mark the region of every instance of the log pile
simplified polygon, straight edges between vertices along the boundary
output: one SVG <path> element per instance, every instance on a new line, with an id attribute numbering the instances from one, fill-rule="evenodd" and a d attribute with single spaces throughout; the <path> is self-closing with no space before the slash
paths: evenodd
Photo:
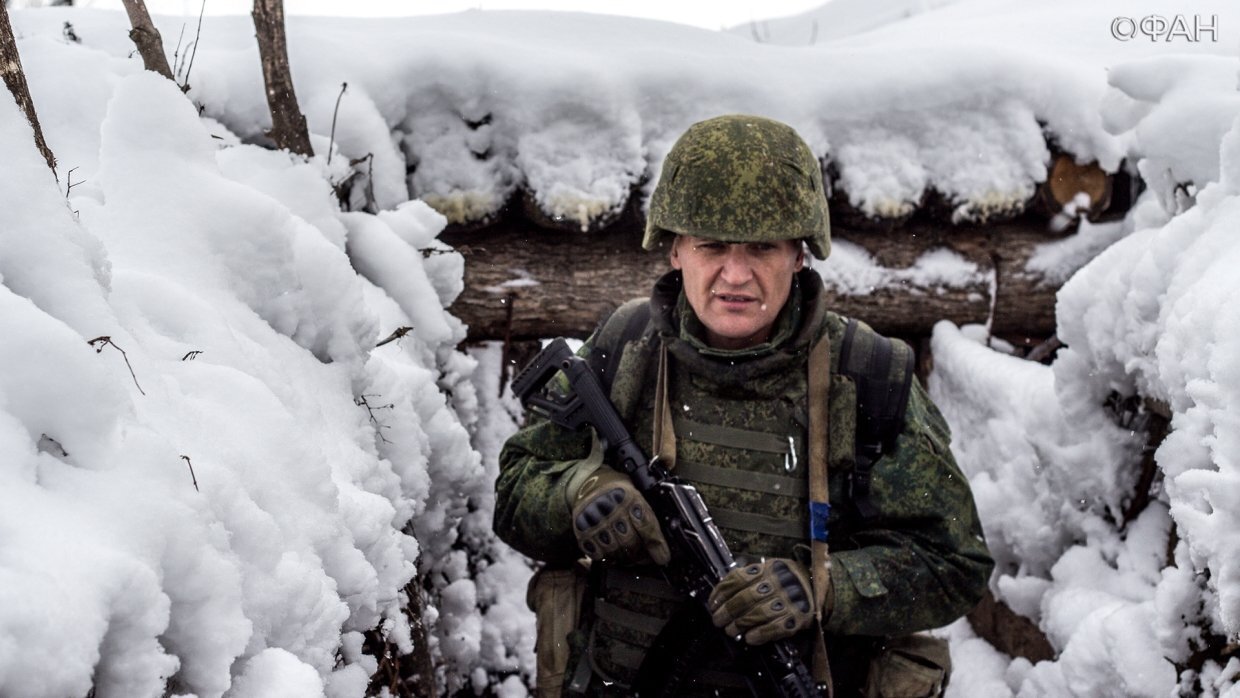
<path id="1" fill-rule="evenodd" d="M 443 234 L 440 238 L 465 255 L 465 290 L 450 309 L 470 326 L 470 339 L 531 339 L 549 336 L 586 337 L 605 314 L 632 297 L 647 296 L 656 279 L 670 268 L 665 254 L 640 250 L 641 228 L 633 218 L 597 235 L 577 235 L 549 232 L 520 217 L 510 217 L 482 231 Z M 1022 220 L 974 230 L 952 231 L 924 224 L 884 233 L 863 233 L 837 228 L 833 237 L 860 245 L 886 268 L 909 268 L 920 256 L 937 249 L 949 249 L 977 265 L 985 277 L 965 287 L 923 288 L 880 288 L 866 295 L 850 295 L 827 287 L 832 310 L 865 319 L 883 333 L 905 336 L 925 335 L 939 318 L 959 323 L 985 323 L 990 316 L 992 288 L 997 290 L 993 327 L 995 334 L 1044 337 L 1054 332 L 1054 301 L 1057 288 L 1022 270 L 1038 244 L 1048 240 L 1043 223 Z M 830 267 L 831 260 L 814 264 Z M 997 288 L 989 282 L 997 274 Z"/>
<path id="2" fill-rule="evenodd" d="M 843 205 L 838 190 L 833 196 L 833 238 L 861 246 L 886 270 L 908 269 L 925 254 L 946 248 L 974 265 L 979 272 L 968 285 L 927 287 L 906 283 L 861 293 L 833 288 L 829 280 L 832 260 L 815 263 L 828 279 L 829 306 L 837 312 L 864 319 L 881 332 L 909 338 L 926 337 L 939 319 L 964 323 L 990 324 L 993 334 L 1031 347 L 1055 333 L 1054 303 L 1058 285 L 1026 270 L 1026 264 L 1039 245 L 1061 238 L 1064 229 L 1051 225 L 1067 203 L 1088 201 L 1079 213 L 1091 218 L 1118 213 L 1109 204 L 1112 177 L 1093 165 L 1079 165 L 1062 153 L 1052 160 L 1049 179 L 1028 202 L 1025 211 L 1002 220 L 969 226 L 953 225 L 927 203 L 923 210 L 896 220 L 868 219 Z M 665 254 L 642 251 L 640 247 L 644 218 L 636 191 L 623 211 L 584 232 L 578 227 L 549 223 L 548 216 L 531 213 L 537 206 L 528 195 L 517 196 L 497 219 L 483 227 L 456 224 L 439 237 L 465 256 L 465 290 L 450 309 L 469 326 L 469 341 L 520 341 L 552 336 L 586 337 L 606 314 L 626 300 L 647 295 L 656 279 L 670 269 Z"/>

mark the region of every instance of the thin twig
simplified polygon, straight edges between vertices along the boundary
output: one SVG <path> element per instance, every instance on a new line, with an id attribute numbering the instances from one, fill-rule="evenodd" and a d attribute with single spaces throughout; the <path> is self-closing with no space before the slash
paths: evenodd
<path id="1" fill-rule="evenodd" d="M 103 347 L 110 345 L 121 352 L 123 358 L 140 393 L 145 396 L 145 392 L 141 388 L 125 351 L 113 342 L 109 336 L 101 336 L 88 341 L 88 344 L 94 348 L 97 354 L 102 352 Z"/>
<path id="2" fill-rule="evenodd" d="M 191 361 L 195 359 L 199 355 L 203 353 L 202 351 L 198 350 L 192 350 L 185 354 L 181 359 L 181 361 Z"/>
<path id="3" fill-rule="evenodd" d="M 382 442 L 390 444 L 392 442 L 383 435 L 382 430 L 390 428 L 390 427 L 379 422 L 374 412 L 379 409 L 394 409 L 395 405 L 391 403 L 384 405 L 373 406 L 368 401 L 368 397 L 379 397 L 376 395 L 369 395 L 363 394 L 354 399 L 355 405 L 364 407 L 367 409 L 370 421 L 376 426 L 376 434 Z"/>
<path id="4" fill-rule="evenodd" d="M 200 491 L 192 465 L 191 459 L 185 455 L 181 455 L 180 458 L 184 460 L 187 464 L 189 468 L 193 485 L 196 491 L 200 492 Z"/>
<path id="5" fill-rule="evenodd" d="M 76 183 L 72 182 L 72 173 L 79 167 L 74 167 L 69 169 L 67 173 L 66 178 L 67 185 L 65 195 L 67 199 L 70 194 L 72 187 L 84 183 L 81 181 Z"/>
<path id="6" fill-rule="evenodd" d="M 343 97 L 347 88 L 347 82 L 342 82 L 341 90 L 338 96 L 333 113 L 333 117 L 331 126 L 327 162 L 330 166 L 332 157 L 332 151 L 334 144 L 334 136 L 336 128 L 338 110 Z"/>
<path id="7" fill-rule="evenodd" d="M 179 59 L 180 51 L 184 35 L 186 25 L 183 23 L 178 37 L 178 41 L 175 50 L 174 48 L 173 74 L 179 76 L 180 72 L 181 64 L 183 61 L 183 56 Z"/>
<path id="8" fill-rule="evenodd" d="M 200 37 L 203 17 L 205 10 L 206 0 L 203 0 L 200 10 L 200 16 L 198 22 L 195 39 L 193 43 L 193 47 L 186 72 L 184 85 L 182 87 L 182 92 L 187 92 L 189 88 L 189 80 Z"/>
<path id="9" fill-rule="evenodd" d="M 386 338 L 378 342 L 374 347 L 377 348 L 385 345 L 393 341 L 398 340 L 413 331 L 413 327 L 403 326 L 397 329 Z"/>

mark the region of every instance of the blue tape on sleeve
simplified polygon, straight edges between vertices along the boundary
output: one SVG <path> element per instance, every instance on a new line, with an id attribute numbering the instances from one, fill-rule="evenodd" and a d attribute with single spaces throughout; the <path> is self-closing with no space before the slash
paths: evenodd
<path id="1" fill-rule="evenodd" d="M 828 537 L 828 521 L 831 505 L 826 502 L 820 502 L 810 501 L 810 532 L 812 540 L 817 541 L 826 542 Z"/>

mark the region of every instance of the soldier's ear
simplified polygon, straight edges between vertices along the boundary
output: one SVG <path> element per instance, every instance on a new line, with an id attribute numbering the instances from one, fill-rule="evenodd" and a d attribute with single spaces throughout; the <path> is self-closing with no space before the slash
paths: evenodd
<path id="1" fill-rule="evenodd" d="M 679 271 L 682 268 L 681 261 L 679 257 L 679 247 L 684 236 L 680 235 L 674 235 L 672 241 L 669 252 L 669 262 L 672 268 Z"/>
<path id="2" fill-rule="evenodd" d="M 804 242 L 799 242 L 797 249 L 797 254 L 795 262 L 795 267 L 794 271 L 799 272 L 804 268 L 806 260 L 806 247 Z"/>

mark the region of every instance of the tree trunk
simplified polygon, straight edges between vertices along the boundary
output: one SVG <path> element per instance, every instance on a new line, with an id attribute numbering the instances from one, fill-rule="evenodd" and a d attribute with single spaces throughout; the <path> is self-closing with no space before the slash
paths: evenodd
<path id="1" fill-rule="evenodd" d="M 122 0 L 132 27 L 129 36 L 136 46 L 143 60 L 145 69 L 155 72 L 170 80 L 175 81 L 164 50 L 160 33 L 153 24 L 143 0 Z"/>
<path id="2" fill-rule="evenodd" d="M 465 256 L 465 290 L 449 309 L 469 326 L 469 341 L 498 340 L 518 341 L 553 336 L 587 337 L 602 317 L 629 298 L 648 295 L 655 280 L 669 269 L 666 254 L 641 251 L 641 223 L 631 215 L 601 234 L 572 234 L 542 230 L 516 215 L 482 231 L 445 233 L 441 238 Z M 1044 338 L 1055 332 L 1055 295 L 1058 288 L 1023 269 L 1038 244 L 1056 238 L 1046 233 L 1043 221 L 1024 219 L 986 227 L 949 229 L 928 224 L 910 223 L 898 231 L 861 233 L 836 227 L 832 235 L 864 247 L 883 267 L 894 270 L 911 267 L 924 253 L 945 247 L 976 264 L 984 277 L 967 286 L 950 288 L 916 287 L 912 283 L 876 289 L 865 295 L 851 295 L 827 288 L 829 309 L 865 320 L 883 333 L 907 337 L 927 336 L 939 318 L 959 323 L 986 323 L 991 312 L 991 288 L 997 288 L 991 332 L 1008 337 Z M 833 260 L 815 263 L 828 270 Z"/>
<path id="3" fill-rule="evenodd" d="M 56 172 L 56 159 L 44 139 L 21 63 L 14 35 L 7 11 L 6 6 L 0 6 L 0 72 L 7 87 L 19 107 L 25 114 L 33 130 L 35 144 L 55 176 Z"/>
<path id="4" fill-rule="evenodd" d="M 254 0 L 252 16 L 256 29 L 267 99 L 272 117 L 272 129 L 269 134 L 278 147 L 309 158 L 313 154 L 305 118 L 300 110 L 295 93 L 289 65 L 282 0 Z"/>

